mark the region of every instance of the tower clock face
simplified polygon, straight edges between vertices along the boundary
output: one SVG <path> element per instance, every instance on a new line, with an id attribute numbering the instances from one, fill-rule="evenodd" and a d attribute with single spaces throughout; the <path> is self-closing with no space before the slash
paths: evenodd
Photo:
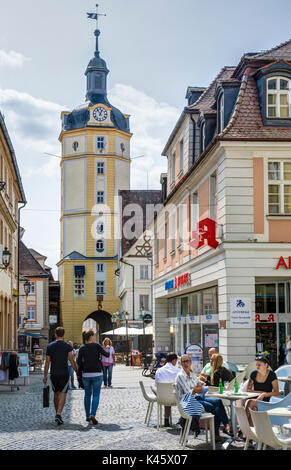
<path id="1" fill-rule="evenodd" d="M 105 108 L 101 107 L 98 107 L 94 109 L 93 114 L 94 119 L 98 121 L 104 121 L 107 117 L 107 112 Z"/>

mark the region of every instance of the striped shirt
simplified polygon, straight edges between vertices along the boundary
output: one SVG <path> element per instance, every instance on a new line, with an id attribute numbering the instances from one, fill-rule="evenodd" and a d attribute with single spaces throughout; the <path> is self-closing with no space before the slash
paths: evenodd
<path id="1" fill-rule="evenodd" d="M 189 387 L 197 387 L 199 381 L 197 377 L 194 372 L 190 372 L 190 373 L 189 377 L 183 369 L 178 373 L 178 374 L 176 378 L 176 386 L 180 400 L 182 400 L 184 396 L 185 395 L 190 392 L 192 393 L 192 389 Z"/>

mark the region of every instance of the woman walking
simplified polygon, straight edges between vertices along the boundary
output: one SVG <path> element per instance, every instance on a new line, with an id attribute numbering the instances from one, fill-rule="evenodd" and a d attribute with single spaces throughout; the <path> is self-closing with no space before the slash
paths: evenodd
<path id="1" fill-rule="evenodd" d="M 112 388 L 112 374 L 113 366 L 115 366 L 115 351 L 112 345 L 112 341 L 108 338 L 105 338 L 102 344 L 103 348 L 110 354 L 109 357 L 102 357 L 103 375 L 104 384 L 104 388 Z"/>
<path id="2" fill-rule="evenodd" d="M 83 340 L 84 344 L 80 347 L 77 360 L 78 368 L 78 378 L 82 380 L 85 392 L 84 403 L 86 415 L 86 421 L 91 422 L 95 425 L 99 423 L 96 418 L 96 413 L 98 408 L 101 388 L 103 379 L 103 376 L 101 360 L 101 356 L 109 357 L 110 353 L 102 348 L 102 347 L 99 343 L 95 342 L 95 334 L 92 330 L 83 331 Z"/>

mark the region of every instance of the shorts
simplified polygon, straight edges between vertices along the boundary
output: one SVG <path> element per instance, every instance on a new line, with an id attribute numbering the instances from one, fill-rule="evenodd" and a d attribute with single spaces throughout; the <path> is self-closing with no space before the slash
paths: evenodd
<path id="1" fill-rule="evenodd" d="M 69 386 L 69 374 L 65 374 L 67 375 L 58 375 L 60 376 L 55 375 L 51 375 L 50 379 L 52 384 L 52 388 L 55 393 L 57 392 L 66 393 L 67 393 Z"/>

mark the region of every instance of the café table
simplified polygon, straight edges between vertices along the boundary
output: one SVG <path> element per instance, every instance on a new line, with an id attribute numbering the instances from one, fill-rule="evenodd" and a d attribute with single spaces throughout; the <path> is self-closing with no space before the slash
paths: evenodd
<path id="1" fill-rule="evenodd" d="M 276 416 L 285 417 L 291 419 L 291 408 L 285 407 L 277 407 L 279 408 L 274 408 L 267 410 L 267 414 L 271 416 Z"/>
<path id="2" fill-rule="evenodd" d="M 291 391 L 291 376 L 287 376 L 285 377 L 278 377 L 278 381 L 284 382 L 285 384 L 285 395 L 288 395 Z"/>
<path id="3" fill-rule="evenodd" d="M 237 430 L 237 423 L 235 409 L 235 402 L 240 399 L 243 403 L 247 400 L 253 398 L 259 397 L 259 393 L 251 392 L 240 392 L 236 393 L 229 391 L 224 390 L 222 394 L 218 392 L 211 392 L 211 391 L 206 393 L 205 397 L 207 400 L 207 397 L 212 398 L 219 398 L 225 400 L 229 400 L 230 402 L 230 414 L 232 429 L 234 436 L 235 437 L 231 440 L 236 440 Z"/>

